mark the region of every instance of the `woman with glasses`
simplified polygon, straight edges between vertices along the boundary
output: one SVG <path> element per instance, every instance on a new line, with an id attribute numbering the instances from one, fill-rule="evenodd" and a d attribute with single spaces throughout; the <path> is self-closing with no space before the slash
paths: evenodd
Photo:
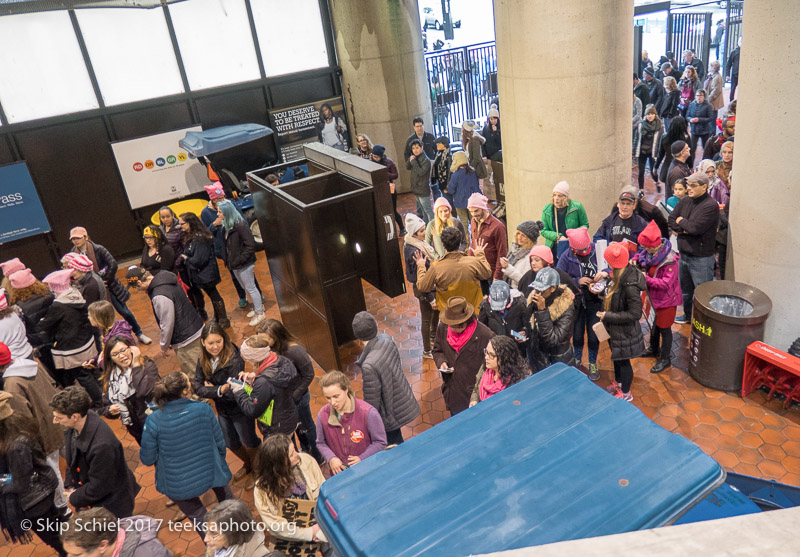
<path id="1" fill-rule="evenodd" d="M 469 404 L 470 408 L 525 378 L 530 372 L 515 343 L 509 336 L 494 336 L 484 350 L 484 363 L 478 373 Z"/>
<path id="2" fill-rule="evenodd" d="M 370 160 L 373 148 L 373 144 L 370 139 L 366 134 L 359 134 L 357 137 L 357 145 L 355 149 L 351 149 L 351 153 L 360 156 L 361 158 Z"/>
<path id="3" fill-rule="evenodd" d="M 120 419 L 137 444 L 141 444 L 142 433 L 146 416 L 147 402 L 159 377 L 157 365 L 152 359 L 143 355 L 130 337 L 124 336 L 113 336 L 106 342 L 103 354 L 103 375 L 102 379 L 103 397 L 102 416 L 111 419 Z"/>

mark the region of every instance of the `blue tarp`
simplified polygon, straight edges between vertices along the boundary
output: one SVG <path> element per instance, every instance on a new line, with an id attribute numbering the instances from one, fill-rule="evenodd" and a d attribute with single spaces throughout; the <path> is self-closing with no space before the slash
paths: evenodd
<path id="1" fill-rule="evenodd" d="M 185 137 L 179 141 L 179 146 L 195 157 L 209 155 L 259 139 L 274 133 L 271 128 L 262 125 L 250 124 L 226 126 L 198 132 L 187 132 Z"/>

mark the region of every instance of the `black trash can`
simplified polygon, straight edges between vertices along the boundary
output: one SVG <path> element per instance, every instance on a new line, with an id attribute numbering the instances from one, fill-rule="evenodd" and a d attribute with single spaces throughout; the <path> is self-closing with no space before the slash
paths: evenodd
<path id="1" fill-rule="evenodd" d="M 761 291 L 749 285 L 732 281 L 711 281 L 701 285 L 695 290 L 689 347 L 689 373 L 698 383 L 713 389 L 731 392 L 741 392 L 744 358 L 747 346 L 757 340 L 762 340 L 766 321 L 772 308 L 772 303 L 769 297 Z"/>

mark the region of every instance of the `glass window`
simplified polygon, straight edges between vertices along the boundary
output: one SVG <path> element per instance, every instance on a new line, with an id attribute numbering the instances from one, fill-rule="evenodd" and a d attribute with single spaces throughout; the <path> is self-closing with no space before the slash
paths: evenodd
<path id="1" fill-rule="evenodd" d="M 124 8 L 80 9 L 76 11 L 81 29 L 105 104 L 109 106 L 182 93 L 184 90 L 163 10 L 159 7 L 154 9 Z"/>
<path id="2" fill-rule="evenodd" d="M 97 108 L 98 103 L 67 11 L 4 16 L 0 17 L 0 101 L 10 124 Z"/>
<path id="3" fill-rule="evenodd" d="M 250 0 L 266 75 L 273 76 L 288 74 L 328 66 L 328 57 L 318 0 Z"/>
<path id="4" fill-rule="evenodd" d="M 244 0 L 191 0 L 172 4 L 169 8 L 190 88 L 196 90 L 259 79 L 260 75 L 257 59 Z"/>

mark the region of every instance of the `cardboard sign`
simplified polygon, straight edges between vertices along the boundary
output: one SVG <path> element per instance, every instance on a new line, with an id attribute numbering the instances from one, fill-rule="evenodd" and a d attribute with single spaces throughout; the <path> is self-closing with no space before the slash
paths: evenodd
<path id="1" fill-rule="evenodd" d="M 304 528 L 312 526 L 316 524 L 315 509 L 315 500 L 285 499 L 281 513 L 287 521 L 296 523 L 297 528 Z M 268 547 L 269 551 L 278 551 L 290 556 L 307 556 L 312 557 L 316 556 L 320 544 L 315 542 L 305 542 L 282 539 L 272 535 Z"/>

